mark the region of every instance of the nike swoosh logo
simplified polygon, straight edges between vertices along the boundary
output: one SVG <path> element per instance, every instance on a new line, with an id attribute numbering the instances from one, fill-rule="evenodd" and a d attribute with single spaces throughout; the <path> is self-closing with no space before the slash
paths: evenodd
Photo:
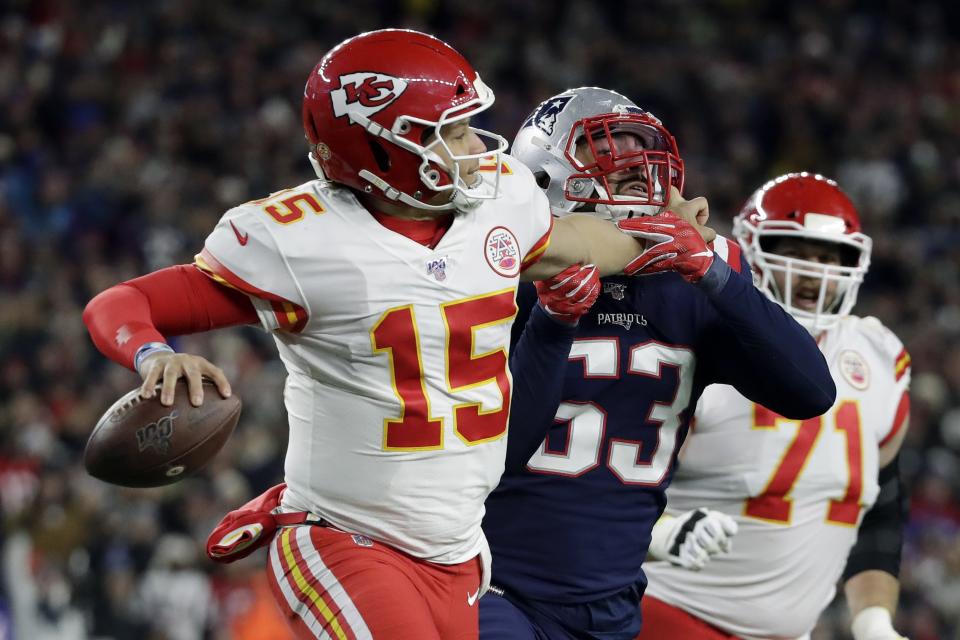
<path id="1" fill-rule="evenodd" d="M 245 246 L 248 242 L 249 238 L 249 233 L 241 233 L 239 229 L 235 225 L 231 219 L 230 224 L 241 246 Z"/>
<path id="2" fill-rule="evenodd" d="M 473 594 L 467 593 L 467 598 L 468 606 L 472 607 L 476 602 L 478 598 L 480 589 L 478 588 Z"/>

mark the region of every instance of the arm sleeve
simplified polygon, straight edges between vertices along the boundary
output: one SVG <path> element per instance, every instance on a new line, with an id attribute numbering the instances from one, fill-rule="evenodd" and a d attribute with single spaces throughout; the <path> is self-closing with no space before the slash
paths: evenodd
<path id="1" fill-rule="evenodd" d="M 749 399 L 791 419 L 806 419 L 824 414 L 835 402 L 836 388 L 825 359 L 811 335 L 778 305 L 768 299 L 753 283 L 748 266 L 742 263 L 740 272 L 736 272 L 721 260 L 715 260 L 700 286 L 719 316 L 719 323 L 710 334 L 708 348 L 715 352 L 719 381 L 732 385 Z"/>
<path id="2" fill-rule="evenodd" d="M 510 422 L 508 432 L 506 468 L 508 472 L 521 471 L 543 441 L 551 425 L 561 402 L 568 356 L 576 333 L 576 327 L 554 321 L 538 305 L 534 305 L 517 344 L 512 351 L 510 364 L 514 383 Z"/>
<path id="3" fill-rule="evenodd" d="M 117 285 L 101 293 L 88 303 L 82 316 L 94 343 L 105 356 L 126 367 L 133 369 L 134 355 L 139 347 L 148 342 L 165 342 L 164 335 L 180 335 L 257 322 L 257 314 L 248 297 L 242 293 L 218 284 L 191 265 L 176 265 Z"/>
<path id="4" fill-rule="evenodd" d="M 875 503 L 865 515 L 858 531 L 858 537 L 848 556 L 842 580 L 848 580 L 859 573 L 870 570 L 880 570 L 898 578 L 903 544 L 903 529 L 908 518 L 909 500 L 899 468 L 899 455 L 879 471 L 879 480 L 880 490 Z"/>

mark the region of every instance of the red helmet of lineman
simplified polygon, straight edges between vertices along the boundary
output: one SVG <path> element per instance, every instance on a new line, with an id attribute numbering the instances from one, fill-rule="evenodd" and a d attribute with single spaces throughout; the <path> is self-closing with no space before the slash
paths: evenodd
<path id="1" fill-rule="evenodd" d="M 870 263 L 871 239 L 862 232 L 858 214 L 853 204 L 834 181 L 820 175 L 803 172 L 786 174 L 766 183 L 752 195 L 735 219 L 733 232 L 760 280 L 759 287 L 811 331 L 818 332 L 836 324 L 841 316 L 849 314 L 854 306 L 859 288 Z M 780 238 L 794 238 L 816 243 L 831 243 L 840 247 L 840 264 L 835 265 L 778 254 L 776 244 Z M 803 308 L 796 303 L 793 290 L 798 277 L 819 280 L 819 289 Z"/>
<path id="2" fill-rule="evenodd" d="M 500 153 L 507 148 L 507 140 L 495 134 L 472 128 L 491 149 L 475 155 L 455 155 L 437 133 L 442 126 L 472 117 L 493 105 L 494 95 L 469 63 L 456 50 L 435 37 L 415 31 L 391 29 L 364 33 L 342 42 L 327 53 L 315 67 L 306 83 L 303 104 L 303 124 L 311 149 L 311 161 L 319 176 L 385 200 L 429 210 L 448 210 L 498 196 Z M 480 187 L 466 184 L 455 161 L 481 157 L 496 167 L 491 182 Z M 442 145 L 454 162 L 449 168 L 435 151 Z M 450 198 L 434 199 L 441 192 L 449 192 Z"/>

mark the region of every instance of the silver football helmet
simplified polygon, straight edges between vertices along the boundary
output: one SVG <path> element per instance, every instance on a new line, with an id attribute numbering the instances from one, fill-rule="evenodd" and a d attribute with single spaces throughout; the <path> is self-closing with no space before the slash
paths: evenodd
<path id="1" fill-rule="evenodd" d="M 657 118 L 617 92 L 595 87 L 582 87 L 567 90 L 544 101 L 528 116 L 513 142 L 511 154 L 529 167 L 557 214 L 592 210 L 599 217 L 615 220 L 638 215 L 656 215 L 666 206 L 671 185 L 683 188 L 683 162 L 679 155 L 675 139 Z"/>

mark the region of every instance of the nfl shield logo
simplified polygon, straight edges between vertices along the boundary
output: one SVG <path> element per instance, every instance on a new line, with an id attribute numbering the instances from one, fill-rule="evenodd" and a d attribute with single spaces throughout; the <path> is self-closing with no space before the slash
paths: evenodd
<path id="1" fill-rule="evenodd" d="M 426 264 L 427 273 L 434 276 L 437 281 L 444 281 L 446 277 L 445 271 L 447 260 L 447 256 L 444 256 L 437 259 L 429 260 Z"/>
<path id="2" fill-rule="evenodd" d="M 352 534 L 352 539 L 356 545 L 364 547 L 373 547 L 373 541 L 368 537 L 364 535 L 358 534 Z"/>
<path id="3" fill-rule="evenodd" d="M 615 300 L 623 300 L 625 296 L 626 285 L 619 283 L 612 283 L 608 282 L 603 284 L 603 292 L 610 295 Z"/>

